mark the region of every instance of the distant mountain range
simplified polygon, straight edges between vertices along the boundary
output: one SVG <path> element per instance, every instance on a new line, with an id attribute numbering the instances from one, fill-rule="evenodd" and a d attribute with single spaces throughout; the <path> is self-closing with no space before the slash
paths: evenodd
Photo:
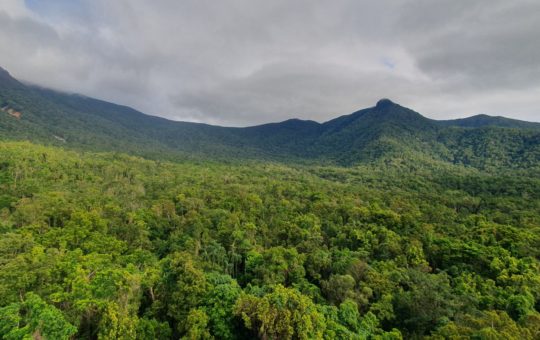
<path id="1" fill-rule="evenodd" d="M 526 168 L 540 166 L 540 124 L 505 118 L 480 115 L 462 119 L 440 121 L 429 119 L 410 109 L 401 106 L 387 99 L 380 100 L 375 106 L 333 119 L 324 123 L 296 119 L 244 128 L 233 128 L 186 122 L 178 122 L 144 114 L 131 108 L 79 95 L 68 94 L 21 83 L 0 67 L 0 139 L 30 140 L 30 141 L 92 151 L 119 151 L 154 158 L 177 159 L 189 157 L 225 160 L 260 159 L 282 161 L 311 162 L 347 165 L 384 159 L 406 158 L 411 159 L 420 157 L 480 168 Z"/>

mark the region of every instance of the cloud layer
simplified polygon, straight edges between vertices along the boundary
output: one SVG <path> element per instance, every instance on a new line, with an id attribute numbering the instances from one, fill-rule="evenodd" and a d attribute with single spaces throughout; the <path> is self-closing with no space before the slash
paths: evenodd
<path id="1" fill-rule="evenodd" d="M 372 105 L 381 97 L 387 97 L 437 120 L 483 113 L 540 121 L 540 47 L 537 36 L 540 31 L 540 3 L 536 0 L 473 0 L 469 1 L 391 0 L 376 1 L 262 0 L 158 0 L 63 0 L 51 1 L 29 0 L 3 0 L 0 6 L 0 64 L 18 78 L 62 90 L 80 93 L 131 106 L 148 113 L 174 119 L 240 126 L 283 120 L 294 117 L 322 121 Z"/>

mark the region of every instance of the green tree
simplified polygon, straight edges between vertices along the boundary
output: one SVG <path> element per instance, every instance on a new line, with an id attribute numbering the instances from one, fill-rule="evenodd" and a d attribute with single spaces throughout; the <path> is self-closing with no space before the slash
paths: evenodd
<path id="1" fill-rule="evenodd" d="M 322 339 L 325 327 L 326 327 L 324 316 L 317 310 L 316 306 L 311 300 L 294 289 L 284 287 L 281 285 L 276 285 L 271 292 L 260 297 L 253 295 L 247 294 L 240 297 L 235 307 L 235 314 L 242 318 L 246 327 L 252 330 L 262 339 Z"/>
<path id="2" fill-rule="evenodd" d="M 26 294 L 23 302 L 11 304 L 5 307 L 0 308 L 0 337 L 7 340 L 12 339 L 33 339 L 40 338 L 53 340 L 54 339 L 69 339 L 77 332 L 77 328 L 64 319 L 62 312 L 55 307 L 46 303 L 36 294 L 30 292 Z"/>

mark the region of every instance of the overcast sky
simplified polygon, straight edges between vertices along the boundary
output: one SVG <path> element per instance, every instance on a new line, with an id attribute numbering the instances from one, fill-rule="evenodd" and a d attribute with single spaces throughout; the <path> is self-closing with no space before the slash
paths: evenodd
<path id="1" fill-rule="evenodd" d="M 17 78 L 56 89 L 79 93 L 130 106 L 147 113 L 177 120 L 186 120 L 233 126 L 242 126 L 298 118 L 323 121 L 373 105 L 384 96 L 434 119 L 448 119 L 483 113 L 540 122 L 540 0 L 380 0 L 374 1 L 342 0 L 0 0 L 0 64 Z"/>

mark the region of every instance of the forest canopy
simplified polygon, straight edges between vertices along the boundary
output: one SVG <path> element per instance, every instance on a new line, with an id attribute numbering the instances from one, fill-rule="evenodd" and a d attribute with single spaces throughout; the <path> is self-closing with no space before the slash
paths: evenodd
<path id="1" fill-rule="evenodd" d="M 147 160 L 118 153 L 76 152 L 24 142 L 1 142 L 0 153 L 0 338 L 89 339 L 335 339 L 469 338 L 494 339 L 540 339 L 540 176 L 537 168 L 484 171 L 422 158 L 382 160 L 352 167 L 298 165 L 251 161 L 224 163 L 196 160 L 177 163 Z"/>

